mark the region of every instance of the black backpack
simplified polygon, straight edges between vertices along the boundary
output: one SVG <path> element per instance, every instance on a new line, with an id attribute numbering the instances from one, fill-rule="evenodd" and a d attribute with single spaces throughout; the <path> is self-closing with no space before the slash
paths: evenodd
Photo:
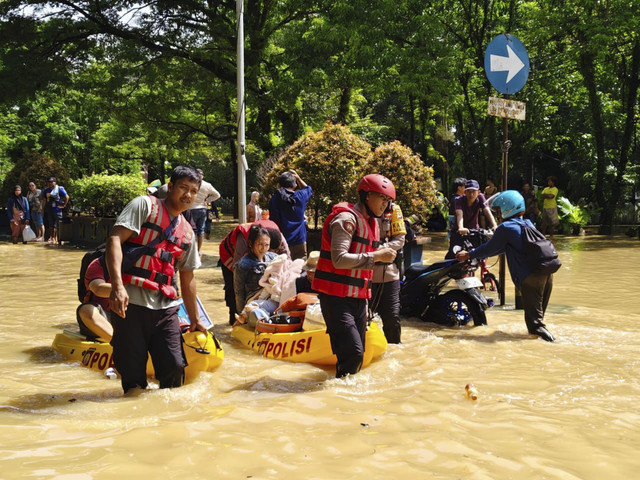
<path id="1" fill-rule="evenodd" d="M 562 265 L 560 261 L 556 250 L 552 243 L 541 232 L 536 229 L 531 227 L 525 222 L 522 226 L 522 234 L 523 250 L 529 267 L 533 273 L 552 274 L 556 272 Z"/>
<path id="2" fill-rule="evenodd" d="M 81 263 L 79 278 L 77 280 L 77 285 L 78 297 L 80 302 L 84 302 L 85 297 L 87 293 L 87 290 L 85 286 L 84 280 L 87 269 L 90 263 L 95 259 L 100 257 L 103 259 L 101 261 L 106 273 L 106 267 L 105 254 L 106 244 L 103 243 L 94 250 L 86 253 L 83 257 Z"/>

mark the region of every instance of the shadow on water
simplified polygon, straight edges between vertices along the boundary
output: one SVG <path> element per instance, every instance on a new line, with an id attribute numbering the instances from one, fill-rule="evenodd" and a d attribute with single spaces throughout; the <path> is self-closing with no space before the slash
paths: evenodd
<path id="1" fill-rule="evenodd" d="M 48 346 L 48 347 L 43 346 L 41 347 L 33 347 L 22 351 L 29 355 L 29 361 L 33 363 L 46 364 L 54 364 L 63 363 L 66 361 L 64 357 L 58 353 L 54 351 L 52 347 Z"/>
<path id="2" fill-rule="evenodd" d="M 0 405 L 0 412 L 15 413 L 37 413 L 42 411 L 60 408 L 67 408 L 69 404 L 73 404 L 81 402 L 102 402 L 115 400 L 124 398 L 118 382 L 117 388 L 98 393 L 76 392 L 64 392 L 53 394 L 40 393 L 27 395 L 13 399 L 6 404 Z"/>
<path id="3" fill-rule="evenodd" d="M 309 378 L 302 380 L 288 380 L 278 379 L 266 376 L 254 381 L 251 381 L 232 387 L 224 393 L 231 393 L 237 391 L 255 391 L 286 394 L 291 393 L 305 393 L 324 390 L 324 382 L 329 378 L 325 371 L 320 370 Z"/>

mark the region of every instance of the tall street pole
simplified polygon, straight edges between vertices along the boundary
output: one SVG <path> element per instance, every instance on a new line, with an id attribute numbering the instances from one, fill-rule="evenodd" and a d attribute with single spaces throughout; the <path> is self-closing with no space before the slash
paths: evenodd
<path id="1" fill-rule="evenodd" d="M 245 173 L 248 168 L 245 155 L 245 101 L 244 78 L 244 35 L 243 20 L 244 0 L 236 0 L 237 26 L 237 175 L 238 179 L 237 190 L 237 204 L 238 218 L 240 223 L 246 223 L 246 217 L 245 200 L 246 198 L 246 180 Z"/>

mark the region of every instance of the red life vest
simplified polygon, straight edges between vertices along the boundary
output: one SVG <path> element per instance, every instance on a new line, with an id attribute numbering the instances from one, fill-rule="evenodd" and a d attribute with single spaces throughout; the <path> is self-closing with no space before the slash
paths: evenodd
<path id="1" fill-rule="evenodd" d="M 334 206 L 331 213 L 324 222 L 322 233 L 321 250 L 312 286 L 314 290 L 331 295 L 340 297 L 363 298 L 371 298 L 371 280 L 373 276 L 373 269 L 341 269 L 335 268 L 331 259 L 331 248 L 330 225 L 336 215 L 346 211 L 352 213 L 357 221 L 348 252 L 359 254 L 371 252 L 377 249 L 379 237 L 379 230 L 377 221 L 374 217 L 367 221 L 361 213 L 353 208 L 353 204 L 341 203 Z"/>
<path id="2" fill-rule="evenodd" d="M 266 219 L 261 219 L 251 223 L 247 223 L 241 224 L 234 228 L 221 242 L 219 248 L 219 254 L 222 264 L 230 270 L 233 271 L 233 260 L 238 234 L 242 234 L 244 238 L 248 241 L 249 232 L 252 225 L 256 224 L 264 227 L 265 228 L 272 228 L 280 231 L 277 225 L 273 221 Z"/>
<path id="3" fill-rule="evenodd" d="M 177 223 L 169 238 L 162 240 L 139 258 L 132 267 L 121 275 L 124 283 L 152 290 L 160 290 L 167 298 L 177 298 L 177 289 L 174 282 L 175 266 L 179 258 L 193 240 L 193 231 L 189 222 L 180 214 Z M 168 228 L 171 221 L 169 213 L 163 201 L 153 196 L 149 196 L 151 203 L 151 212 L 142 226 L 138 235 L 129 239 L 127 243 L 135 246 L 148 245 L 164 231 Z M 126 255 L 125 248 L 123 248 L 123 255 Z"/>

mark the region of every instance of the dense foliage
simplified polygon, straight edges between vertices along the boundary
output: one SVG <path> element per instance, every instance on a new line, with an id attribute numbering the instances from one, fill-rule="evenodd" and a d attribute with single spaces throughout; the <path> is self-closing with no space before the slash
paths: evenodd
<path id="1" fill-rule="evenodd" d="M 287 148 L 307 132 L 320 130 L 328 120 L 349 126 L 352 132 L 375 147 L 397 140 L 418 154 L 447 190 L 454 176 L 500 179 L 501 120 L 486 115 L 487 97 L 496 95 L 484 74 L 484 50 L 496 34 L 515 34 L 527 47 L 532 66 L 528 83 L 513 99 L 527 103 L 527 121 L 510 123 L 509 187 L 518 187 L 523 180 L 542 186 L 547 175 L 556 175 L 564 192 L 574 202 L 581 198 L 601 208 L 600 220 L 606 233 L 617 209 L 627 209 L 640 172 L 637 141 L 638 89 L 640 82 L 640 2 L 617 0 L 278 0 L 245 2 L 247 141 L 248 185 L 260 185 L 259 167 L 279 150 Z M 203 168 L 206 176 L 226 198 L 235 195 L 236 24 L 235 1 L 196 2 L 179 0 L 141 3 L 122 0 L 6 0 L 0 3 L 0 180 L 25 153 L 35 151 L 54 159 L 75 178 L 94 173 L 124 174 L 147 170 L 150 180 L 163 177 L 171 166 L 187 162 Z"/>
<path id="2" fill-rule="evenodd" d="M 70 178 L 66 168 L 61 165 L 49 156 L 33 152 L 27 152 L 18 159 L 13 167 L 6 175 L 0 191 L 1 198 L 6 198 L 13 192 L 13 188 L 16 184 L 21 186 L 24 194 L 26 194 L 29 182 L 33 181 L 37 188 L 43 189 L 47 187 L 47 179 L 52 176 L 56 177 L 58 184 L 67 188 L 69 183 Z"/>
<path id="3" fill-rule="evenodd" d="M 99 217 L 116 217 L 128 202 L 136 197 L 146 193 L 146 183 L 139 174 L 123 175 L 113 175 L 99 174 L 82 178 L 75 181 L 70 185 L 70 196 L 74 203 L 74 207 Z"/>

